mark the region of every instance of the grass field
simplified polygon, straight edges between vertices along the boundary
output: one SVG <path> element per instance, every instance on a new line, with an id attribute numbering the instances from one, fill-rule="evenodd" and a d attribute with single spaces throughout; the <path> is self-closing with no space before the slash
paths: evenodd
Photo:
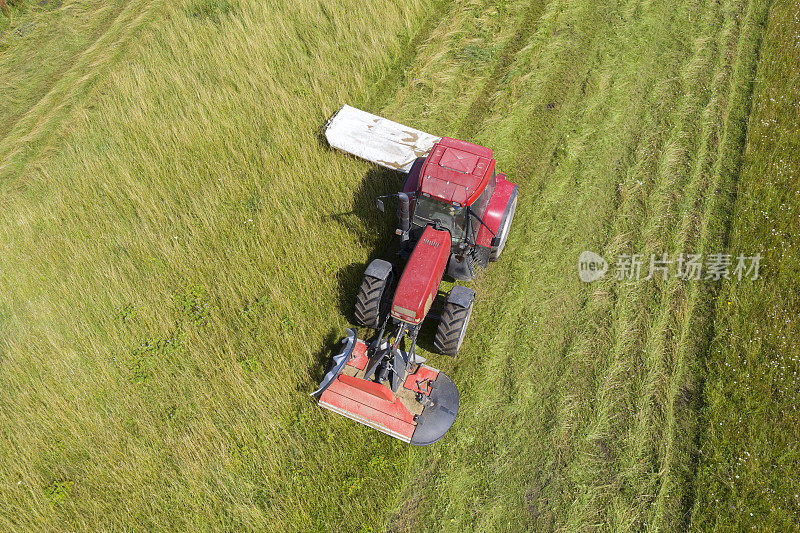
<path id="1" fill-rule="evenodd" d="M 0 482 L 0 529 L 71 530 L 483 531 L 684 530 L 800 527 L 797 476 L 797 351 L 790 343 L 797 326 L 798 108 L 799 7 L 785 0 L 649 1 L 474 0 L 320 1 L 187 0 L 183 2 L 66 0 L 61 5 L 17 4 L 12 21 L 0 17 Z M 455 361 L 423 353 L 455 379 L 461 393 L 460 417 L 443 442 L 414 449 L 319 409 L 308 397 L 352 315 L 352 306 L 365 264 L 375 256 L 391 258 L 393 222 L 373 209 L 373 197 L 398 190 L 401 177 L 331 150 L 318 137 L 325 120 L 344 102 L 436 134 L 452 135 L 493 147 L 501 169 L 520 185 L 520 202 L 506 252 L 473 286 L 479 297 L 465 345 Z M 612 260 L 622 254 L 762 254 L 762 278 L 756 281 L 616 280 L 612 274 L 589 285 L 577 279 L 577 256 L 588 249 Z"/>
<path id="2" fill-rule="evenodd" d="M 761 49 L 761 59 L 755 78 L 755 88 L 730 235 L 730 251 L 763 254 L 765 267 L 758 284 L 734 280 L 723 284 L 716 303 L 714 336 L 708 353 L 701 454 L 693 518 L 699 529 L 741 530 L 747 528 L 780 531 L 800 529 L 800 481 L 797 476 L 800 419 L 798 415 L 800 352 L 793 342 L 798 330 L 798 288 L 796 279 L 799 268 L 797 227 L 800 216 L 800 193 L 797 176 L 800 172 L 800 89 L 797 66 L 800 61 L 800 5 L 778 1 L 772 8 Z"/>

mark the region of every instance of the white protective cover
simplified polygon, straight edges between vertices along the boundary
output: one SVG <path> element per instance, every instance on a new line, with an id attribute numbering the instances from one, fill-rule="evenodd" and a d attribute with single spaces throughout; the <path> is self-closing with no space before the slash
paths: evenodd
<path id="1" fill-rule="evenodd" d="M 366 112 L 345 104 L 328 122 L 325 127 L 325 135 L 330 146 L 391 169 L 407 173 L 416 158 L 426 156 L 434 145 L 441 138 Z"/>

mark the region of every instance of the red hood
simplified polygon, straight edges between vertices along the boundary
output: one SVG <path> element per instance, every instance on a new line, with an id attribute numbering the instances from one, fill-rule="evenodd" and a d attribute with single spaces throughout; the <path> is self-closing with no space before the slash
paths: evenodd
<path id="1" fill-rule="evenodd" d="M 395 293 L 391 313 L 393 317 L 414 324 L 418 324 L 423 320 L 429 309 L 437 292 L 450 255 L 451 239 L 449 232 L 437 230 L 429 226 L 424 231 L 413 252 L 405 268 Z"/>

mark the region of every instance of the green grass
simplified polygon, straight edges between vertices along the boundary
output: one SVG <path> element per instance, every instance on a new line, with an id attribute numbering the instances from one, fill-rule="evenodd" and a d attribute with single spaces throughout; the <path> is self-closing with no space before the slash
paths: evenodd
<path id="1" fill-rule="evenodd" d="M 789 74 L 763 75 L 778 61 L 759 49 L 780 46 L 770 32 L 760 47 L 769 1 L 526 1 L 272 2 L 237 1 L 135 2 L 102 6 L 74 0 L 56 11 L 76 14 L 68 23 L 42 22 L 41 45 L 14 43 L 0 59 L 16 91 L 0 115 L 0 351 L 0 527 L 5 530 L 188 529 L 323 531 L 394 530 L 673 530 L 740 525 L 719 511 L 773 475 L 749 473 L 747 492 L 701 492 L 732 459 L 733 434 L 706 430 L 738 413 L 749 396 L 724 394 L 731 379 L 716 362 L 743 348 L 737 327 L 774 324 L 760 290 L 786 295 L 791 273 L 755 284 L 686 283 L 676 280 L 579 282 L 576 257 L 587 248 L 612 259 L 622 253 L 709 253 L 781 240 L 746 203 L 776 192 L 758 180 L 791 144 L 754 144 L 761 102 L 792 84 Z M 400 177 L 328 149 L 319 139 L 319 127 L 345 101 L 433 133 L 458 136 L 494 147 L 501 169 L 520 185 L 520 205 L 505 255 L 473 284 L 479 298 L 466 343 L 456 361 L 424 353 L 454 378 L 463 396 L 459 418 L 443 442 L 417 450 L 317 408 L 308 397 L 351 316 L 354 294 L 368 259 L 390 255 L 392 221 L 373 210 L 373 197 L 398 189 Z M 719 303 L 728 290 L 752 317 L 744 319 Z M 19 66 L 48 53 L 55 58 L 37 72 Z M 774 8 L 769 19 L 773 34 L 792 10 Z M 769 219 L 794 224 L 781 199 Z M 748 365 L 768 357 L 759 342 Z M 793 119 L 770 107 L 790 131 Z M 759 71 L 749 123 L 752 80 Z M 787 502 L 774 516 L 794 512 Z"/>
<path id="2" fill-rule="evenodd" d="M 732 280 L 723 286 L 715 303 L 717 321 L 707 360 L 708 375 L 704 391 L 703 436 L 692 525 L 697 529 L 790 531 L 800 528 L 800 486 L 796 477 L 800 431 L 797 402 L 800 391 L 800 352 L 793 341 L 797 337 L 798 287 L 797 282 L 799 242 L 797 232 L 800 203 L 798 184 L 800 136 L 798 129 L 800 92 L 797 80 L 797 65 L 800 60 L 800 15 L 796 4 L 779 0 L 772 8 L 761 47 L 761 61 L 755 77 L 755 89 L 732 219 L 729 248 L 733 254 L 762 254 L 762 268 L 758 282 Z"/>
<path id="3" fill-rule="evenodd" d="M 78 72 L 77 66 L 98 47 L 93 47 L 106 32 L 113 34 L 115 19 L 130 27 L 130 19 L 119 19 L 127 2 L 102 2 L 94 0 L 80 0 L 65 3 L 57 2 L 16 2 L 12 5 L 13 17 L 6 17 L 0 14 L 0 92 L 3 96 L 0 100 L 0 139 L 7 137 L 19 121 L 25 122 L 40 117 L 40 113 L 30 113 L 36 104 L 41 102 L 42 111 L 53 112 L 56 106 L 54 100 L 44 98 L 59 82 L 74 81 L 69 74 Z M 12 135 L 8 141 L 18 140 Z"/>
<path id="4" fill-rule="evenodd" d="M 727 185 L 742 140 L 736 135 L 748 113 L 741 103 L 748 91 L 740 86 L 755 58 L 755 42 L 765 5 L 731 2 L 724 5 L 617 6 L 590 4 L 550 5 L 509 72 L 520 75 L 496 93 L 495 110 L 478 140 L 499 148 L 502 166 L 518 179 L 529 199 L 520 205 L 508 257 L 497 266 L 509 272 L 484 281 L 482 292 L 489 299 L 475 312 L 473 329 L 481 332 L 461 356 L 455 376 L 465 392 L 456 436 L 435 450 L 414 454 L 435 484 L 410 484 L 398 502 L 397 529 L 407 527 L 406 513 L 416 514 L 421 522 L 432 515 L 457 529 L 593 529 L 601 523 L 612 529 L 684 529 L 689 510 L 697 391 L 697 371 L 713 316 L 703 311 L 712 297 L 712 287 L 676 282 L 619 283 L 611 278 L 587 287 L 574 276 L 577 256 L 587 248 L 614 258 L 621 253 L 707 252 L 723 247 L 713 231 L 727 220 L 723 204 L 707 191 Z"/>
<path id="5" fill-rule="evenodd" d="M 355 3 L 333 11 L 315 2 L 289 5 L 240 2 L 217 20 L 189 15 L 188 6 L 155 4 L 152 12 L 139 11 L 155 23 L 118 58 L 118 48 L 100 46 L 88 65 L 108 65 L 105 76 L 65 78 L 57 86 L 80 82 L 86 95 L 62 99 L 62 113 L 19 125 L 19 138 L 31 139 L 11 149 L 0 167 L 3 210 L 3 354 L 3 444 L 0 459 L 4 488 L 2 529 L 131 527 L 169 529 L 193 527 L 307 530 L 374 522 L 374 502 L 393 490 L 404 463 L 374 460 L 400 454 L 405 447 L 324 415 L 307 397 L 322 368 L 321 351 L 336 340 L 346 322 L 338 307 L 341 271 L 355 260 L 363 264 L 379 239 L 370 235 L 360 244 L 353 230 L 353 196 L 368 166 L 333 153 L 316 139 L 320 124 L 344 101 L 358 103 L 387 73 L 401 45 L 423 20 L 426 4 L 414 2 L 363 9 Z M 378 478 L 365 477 L 362 467 L 372 462 Z M 376 195 L 381 182 L 363 194 Z"/>

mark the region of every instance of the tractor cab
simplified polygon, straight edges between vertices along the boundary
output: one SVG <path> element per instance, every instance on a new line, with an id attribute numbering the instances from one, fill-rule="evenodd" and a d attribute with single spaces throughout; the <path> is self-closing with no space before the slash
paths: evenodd
<path id="1" fill-rule="evenodd" d="M 496 183 L 495 162 L 492 156 L 492 150 L 472 143 L 445 137 L 434 145 L 429 155 L 412 169 L 404 187 L 406 193 L 414 181 L 415 196 L 411 221 L 411 230 L 418 234 L 428 225 L 449 231 L 453 247 L 463 248 L 474 242 L 480 225 L 479 219 L 483 216 Z"/>
<path id="2" fill-rule="evenodd" d="M 458 207 L 426 196 L 422 196 L 415 199 L 411 225 L 416 237 L 428 226 L 449 232 L 454 246 L 462 243 L 467 237 L 468 214 L 466 207 Z M 419 240 L 415 237 L 414 241 Z"/>
<path id="3" fill-rule="evenodd" d="M 506 180 L 504 175 L 496 173 L 492 150 L 472 143 L 444 137 L 433 145 L 427 157 L 417 158 L 410 168 L 402 189 L 398 214 L 400 225 L 398 232 L 402 237 L 401 257 L 409 255 L 427 227 L 448 232 L 450 236 L 452 256 L 447 268 L 448 275 L 459 280 L 469 280 L 502 250 L 501 240 L 504 236 L 515 202 L 508 202 L 511 197 L 516 197 L 516 186 Z"/>

